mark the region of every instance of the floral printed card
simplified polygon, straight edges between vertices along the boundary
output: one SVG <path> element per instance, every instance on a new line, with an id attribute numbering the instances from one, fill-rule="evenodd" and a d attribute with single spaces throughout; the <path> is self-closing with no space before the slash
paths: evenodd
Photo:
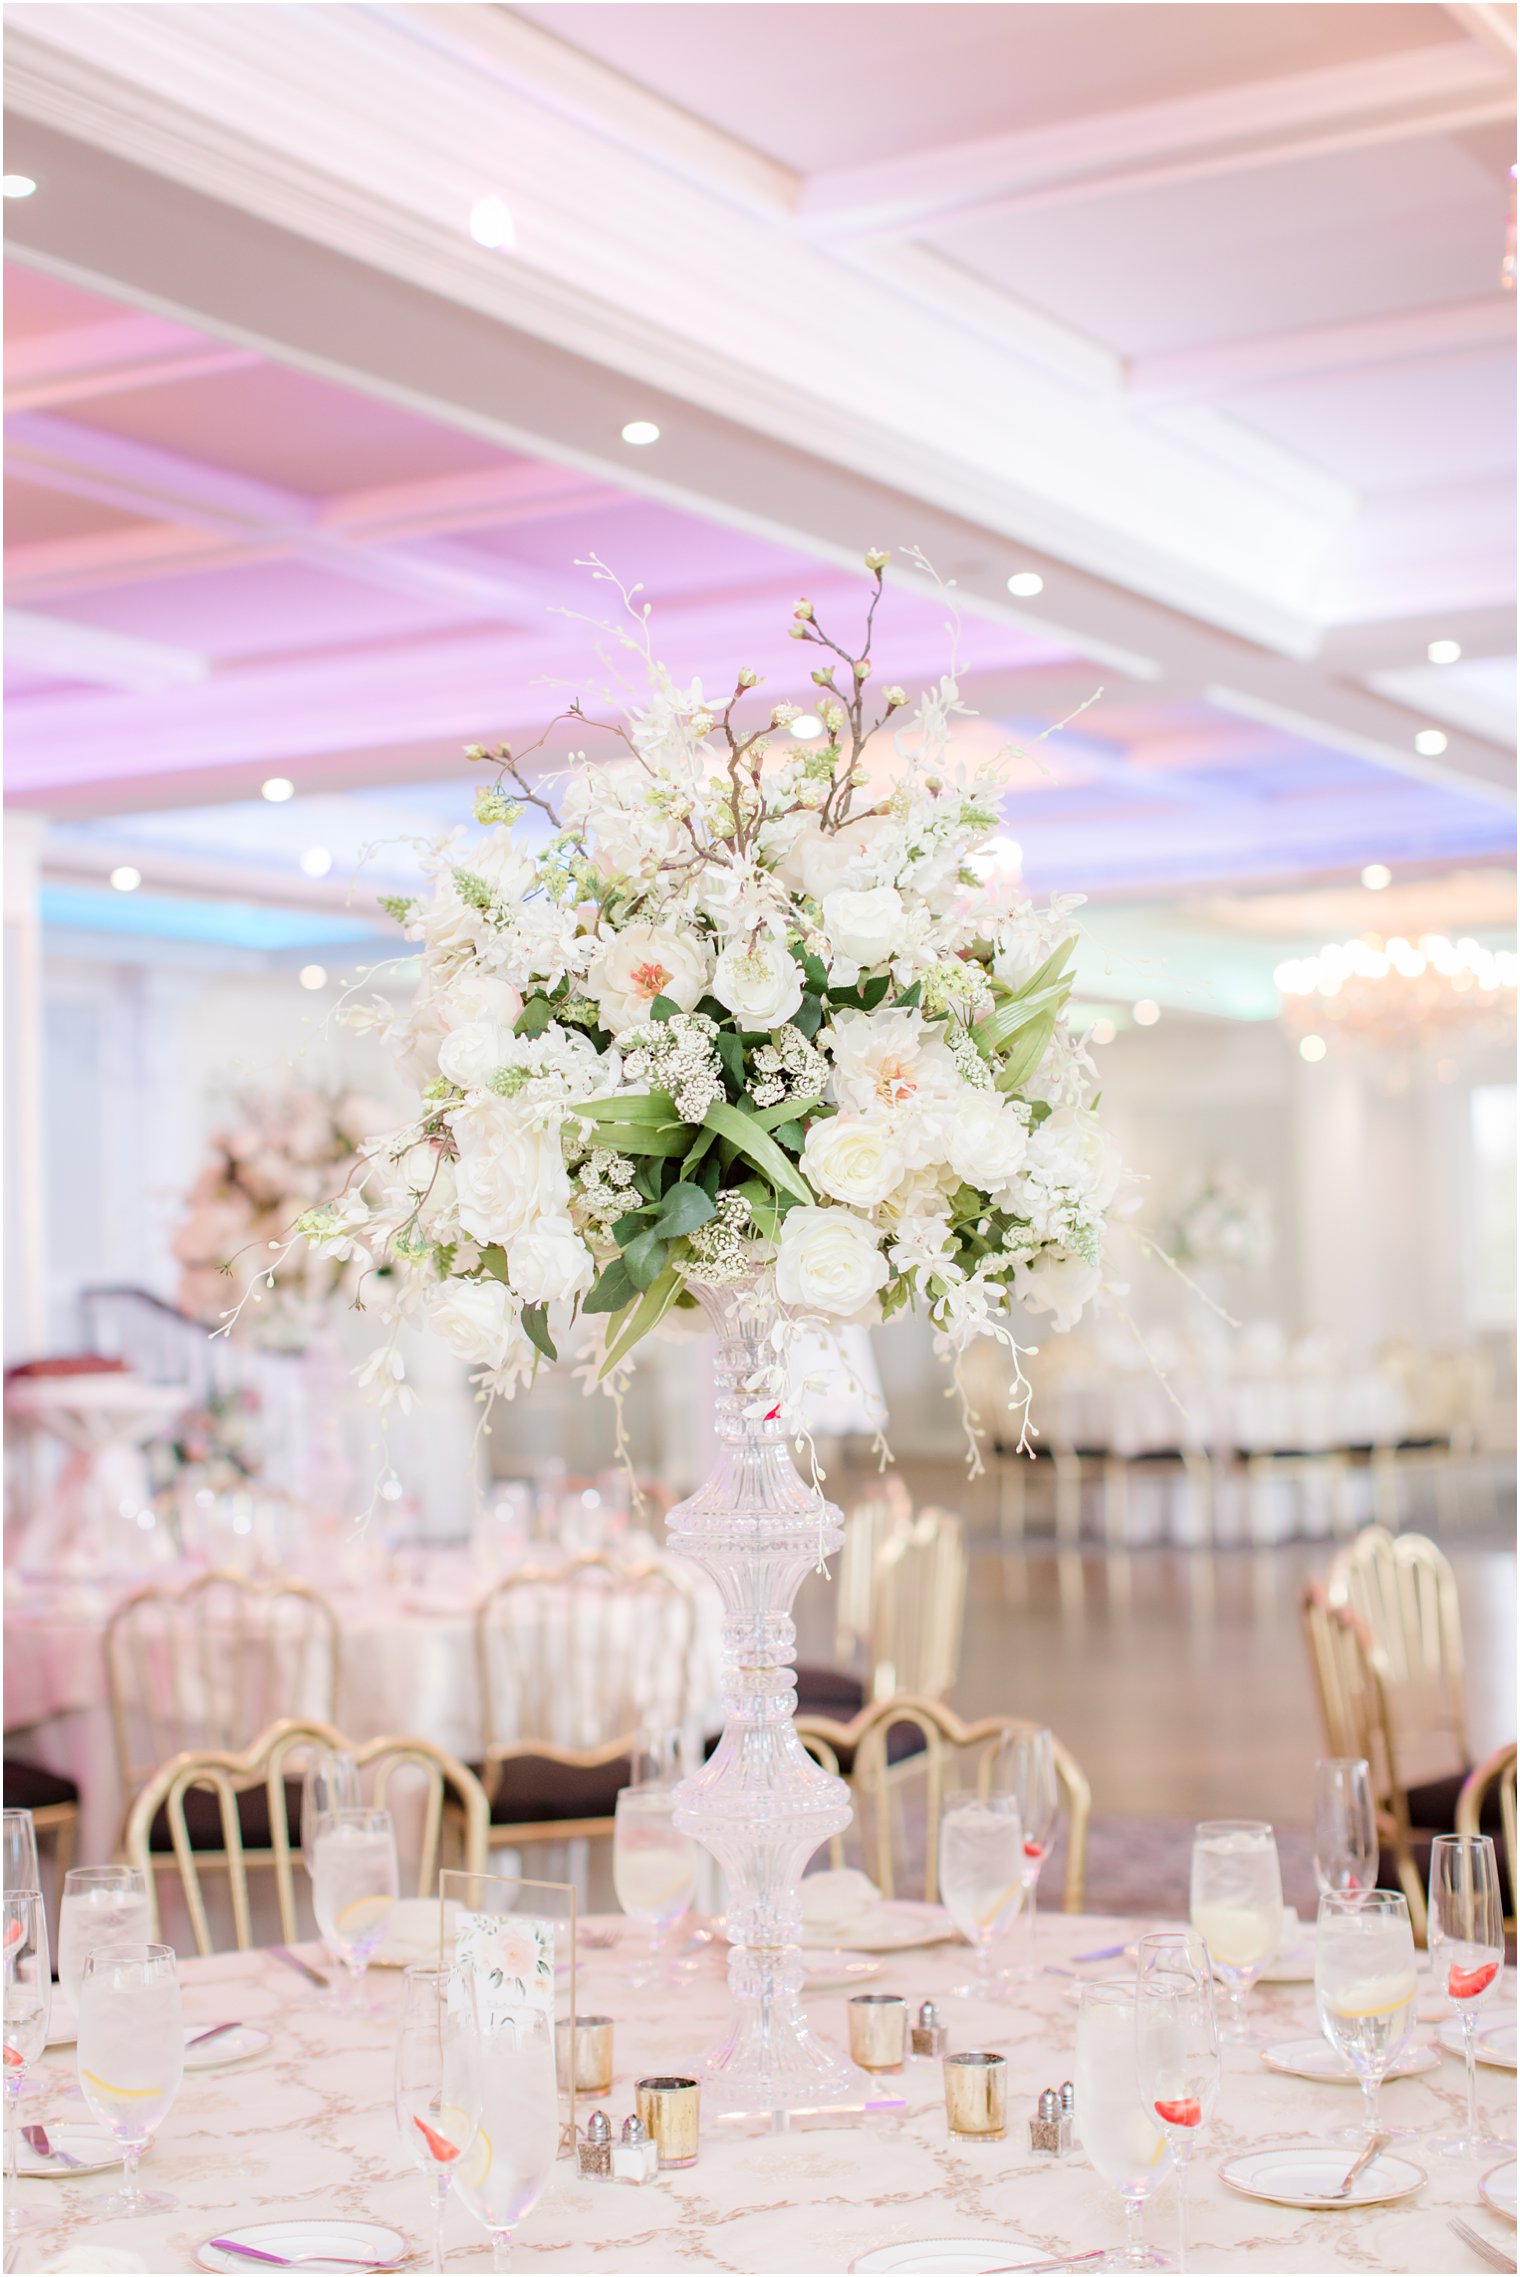
<path id="1" fill-rule="evenodd" d="M 474 1979 L 480 2028 L 488 2031 L 528 2009 L 541 2012 L 553 2021 L 555 2006 L 555 1922 L 525 1915 L 464 1912 L 457 1919 L 455 1938 L 455 1968 Z"/>

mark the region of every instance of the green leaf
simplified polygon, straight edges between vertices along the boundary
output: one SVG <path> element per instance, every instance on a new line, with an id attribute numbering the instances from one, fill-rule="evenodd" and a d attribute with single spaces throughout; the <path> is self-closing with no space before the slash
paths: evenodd
<path id="1" fill-rule="evenodd" d="M 638 1235 L 623 1252 L 623 1263 L 630 1279 L 636 1288 L 647 1290 L 666 1268 L 670 1244 L 656 1230 L 650 1229 Z"/>
<path id="2" fill-rule="evenodd" d="M 554 1009 L 547 997 L 541 994 L 528 997 L 514 1025 L 514 1034 L 521 1037 L 533 1038 L 543 1034 L 553 1019 Z"/>
<path id="3" fill-rule="evenodd" d="M 728 1079 L 738 1088 L 742 1090 L 745 1080 L 744 1051 L 740 1036 L 731 1030 L 721 1030 L 713 1040 Z"/>
<path id="4" fill-rule="evenodd" d="M 704 1223 L 714 1215 L 714 1204 L 700 1186 L 677 1182 L 664 1196 L 651 1229 L 669 1239 L 678 1238 Z"/>
<path id="5" fill-rule="evenodd" d="M 621 1257 L 613 1260 L 605 1267 L 583 1303 L 582 1309 L 585 1314 L 615 1314 L 633 1301 L 638 1292 Z"/>
<path id="6" fill-rule="evenodd" d="M 530 1340 L 545 1357 L 552 1361 L 556 1360 L 558 1355 L 548 1328 L 546 1304 L 540 1303 L 523 1307 L 521 1317 L 522 1325 Z"/>
<path id="7" fill-rule="evenodd" d="M 496 1279 L 506 1283 L 508 1277 L 507 1261 L 504 1249 L 498 1244 L 490 1244 L 482 1247 L 480 1260 L 483 1270 Z"/>
<path id="8" fill-rule="evenodd" d="M 891 986 L 891 976 L 887 974 L 879 974 L 860 985 L 860 997 L 863 1008 L 867 1010 L 874 1010 L 883 1001 Z"/>
<path id="9" fill-rule="evenodd" d="M 920 979 L 903 991 L 895 998 L 895 1008 L 917 1008 L 921 995 L 922 983 Z"/>
<path id="10" fill-rule="evenodd" d="M 794 1120 L 789 1120 L 775 1125 L 774 1134 L 780 1144 L 800 1154 L 804 1143 L 805 1133 L 801 1123 Z"/>
<path id="11" fill-rule="evenodd" d="M 651 1021 L 666 1022 L 681 1009 L 678 1003 L 661 993 L 653 999 L 649 1007 L 649 1017 Z"/>
<path id="12" fill-rule="evenodd" d="M 726 1102 L 714 1102 L 707 1111 L 703 1122 L 732 1143 L 738 1151 L 763 1174 L 778 1191 L 789 1193 L 798 1201 L 811 1204 L 815 1198 L 795 1165 L 750 1113 Z"/>
<path id="13" fill-rule="evenodd" d="M 715 1201 L 722 1175 L 722 1166 L 715 1152 L 703 1163 L 700 1174 L 700 1184 L 709 1197 Z M 690 1168 L 690 1157 L 686 1167 Z"/>
<path id="14" fill-rule="evenodd" d="M 828 989 L 828 976 L 827 969 L 820 958 L 811 952 L 804 952 L 800 959 L 809 988 L 821 997 Z"/>
<path id="15" fill-rule="evenodd" d="M 622 1246 L 631 1241 L 643 1228 L 643 1219 L 650 1204 L 646 1204 L 627 1212 L 612 1225 L 613 1238 Z"/>
<path id="16" fill-rule="evenodd" d="M 604 1377 L 662 1317 L 681 1292 L 682 1282 L 674 1268 L 667 1268 L 646 1291 L 631 1318 L 608 1350 L 600 1374 Z"/>
<path id="17" fill-rule="evenodd" d="M 823 1004 L 817 995 L 805 994 L 801 1004 L 789 1023 L 805 1037 L 810 1038 L 817 1032 L 823 1018 Z"/>
<path id="18" fill-rule="evenodd" d="M 1022 995 L 1007 1002 L 975 1024 L 971 1031 L 973 1039 L 984 1058 L 990 1058 L 1031 1022 L 1059 1011 L 1069 995 L 1072 984 L 1070 977 L 1057 981 L 1032 998 Z"/>
<path id="19" fill-rule="evenodd" d="M 645 1093 L 576 1102 L 572 1111 L 577 1116 L 583 1116 L 598 1122 L 666 1124 L 675 1118 L 674 1104 L 669 1094 L 658 1090 Z"/>
<path id="20" fill-rule="evenodd" d="M 997 1088 L 1005 1093 L 1015 1090 L 1029 1079 L 1037 1069 L 1055 1032 L 1057 1013 L 1053 1009 L 1037 1017 L 1020 1031 L 995 1079 Z"/>
<path id="21" fill-rule="evenodd" d="M 815 1112 L 821 1103 L 817 1098 L 805 1101 L 787 1100 L 762 1108 L 744 1110 L 753 1114 L 753 1120 L 766 1130 L 775 1130 L 779 1124 L 796 1119 L 804 1118 Z"/>
<path id="22" fill-rule="evenodd" d="M 626 1156 L 643 1156 L 677 1157 L 685 1154 L 690 1142 L 690 1127 L 678 1124 L 669 1129 L 659 1130 L 643 1124 L 602 1123 L 598 1126 L 596 1143 Z"/>
<path id="23" fill-rule="evenodd" d="M 1065 970 L 1077 947 L 1078 938 L 1074 933 L 1014 992 L 1014 1000 L 1023 1000 L 1037 995 L 1054 982 Z"/>

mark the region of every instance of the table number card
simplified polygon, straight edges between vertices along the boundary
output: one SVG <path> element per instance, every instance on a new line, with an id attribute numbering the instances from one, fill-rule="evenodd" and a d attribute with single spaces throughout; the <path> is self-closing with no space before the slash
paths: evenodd
<path id="1" fill-rule="evenodd" d="M 494 2030 L 526 2009 L 543 2013 L 553 2026 L 556 1994 L 555 1959 L 556 1931 L 552 1921 L 516 1914 L 465 1913 L 454 1923 L 454 1970 L 473 1978 L 478 2018 L 483 2031 Z"/>

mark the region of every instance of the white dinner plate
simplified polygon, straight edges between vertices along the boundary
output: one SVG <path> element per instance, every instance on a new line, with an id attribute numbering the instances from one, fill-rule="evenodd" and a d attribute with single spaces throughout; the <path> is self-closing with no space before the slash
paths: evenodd
<path id="1" fill-rule="evenodd" d="M 1314 1971 L 1314 1951 L 1312 1935 L 1306 1935 L 1303 1926 L 1292 1909 L 1285 1909 L 1285 1933 L 1288 1939 L 1286 1948 L 1260 1970 L 1256 1982 L 1261 1984 L 1312 1983 Z M 1123 1958 L 1132 1962 L 1138 1957 L 1138 1940 L 1125 1944 Z M 1187 1922 L 1170 1925 L 1179 1931 L 1188 1928 Z"/>
<path id="2" fill-rule="evenodd" d="M 1335 2084 L 1358 2085 L 1358 2075 L 1349 2060 L 1335 2051 L 1323 2037 L 1311 2037 L 1275 2045 L 1260 2051 L 1263 2064 L 1274 2072 Z M 1433 2048 L 1424 2043 L 1405 2047 L 1389 2067 L 1386 2078 L 1417 2076 L 1438 2068 L 1439 2059 Z"/>
<path id="3" fill-rule="evenodd" d="M 832 1948 L 823 1950 L 805 1949 L 801 1955 L 806 1978 L 805 1989 L 811 1991 L 838 1989 L 865 1982 L 882 1974 L 884 1965 L 882 1961 L 862 1952 Z"/>
<path id="4" fill-rule="evenodd" d="M 938 1943 L 955 1937 L 957 1933 L 943 1907 L 915 1901 L 883 1900 L 845 1925 L 837 1924 L 803 1929 L 800 1942 L 804 1950 L 835 1950 L 842 1926 L 850 1949 L 867 1954 L 896 1951 Z"/>
<path id="5" fill-rule="evenodd" d="M 75 2044 L 77 2037 L 77 2019 L 71 2005 L 60 1989 L 55 1986 L 51 1997 L 47 2048 L 66 2047 Z"/>
<path id="6" fill-rule="evenodd" d="M 413 2242 L 402 2232 L 375 2224 L 345 2219 L 299 2219 L 234 2227 L 223 2225 L 214 2234 L 255 2249 L 290 2259 L 318 2260 L 327 2255 L 364 2262 L 371 2266 L 389 2263 L 415 2250 Z M 208 2239 L 197 2248 L 197 2264 L 204 2269 L 251 2277 L 260 2264 L 217 2249 Z"/>
<path id="7" fill-rule="evenodd" d="M 1478 2185 L 1480 2197 L 1487 2206 L 1513 2223 L 1517 2217 L 1516 2181 L 1517 2177 L 1516 2160 L 1511 2158 L 1493 2169 L 1481 2178 Z"/>
<path id="8" fill-rule="evenodd" d="M 1476 2036 L 1475 2054 L 1480 2063 L 1514 2071 L 1517 2067 L 1517 2026 L 1514 2020 L 1497 2020 L 1486 2026 L 1480 2023 Z M 1442 2047 L 1458 2057 L 1464 2056 L 1461 2022 L 1449 2015 L 1436 2034 Z"/>
<path id="9" fill-rule="evenodd" d="M 1218 2171 L 1225 2184 L 1242 2195 L 1272 2203 L 1310 2210 L 1338 2211 L 1391 2202 L 1412 2194 L 1426 2183 L 1426 2171 L 1400 2155 L 1385 2150 L 1358 2178 L 1346 2198 L 1330 2197 L 1344 2179 L 1355 2157 L 1355 2150 L 1310 2144 L 1275 2145 L 1243 2154 L 1222 2164 Z"/>
<path id="10" fill-rule="evenodd" d="M 195 2072 L 210 2071 L 246 2061 L 260 2054 L 272 2044 L 272 2035 L 257 2027 L 240 2023 L 196 2048 L 189 2044 L 201 2032 L 210 2028 L 204 2025 L 189 2025 L 185 2029 L 184 2069 Z"/>
<path id="11" fill-rule="evenodd" d="M 71 2166 L 56 2156 L 44 2159 L 18 2134 L 17 2155 L 19 2175 L 65 2181 L 82 2174 L 94 2174 L 112 2168 L 121 2169 L 122 2149 L 105 2129 L 88 2124 L 48 2124 L 46 2131 L 51 2152 L 64 2154 L 78 2163 Z"/>
<path id="12" fill-rule="evenodd" d="M 984 2234 L 979 2237 L 914 2241 L 877 2248 L 849 2263 L 849 2270 L 864 2277 L 869 2273 L 881 2273 L 881 2277 L 976 2277 L 1020 2260 L 1051 2258 L 1018 2238 Z"/>

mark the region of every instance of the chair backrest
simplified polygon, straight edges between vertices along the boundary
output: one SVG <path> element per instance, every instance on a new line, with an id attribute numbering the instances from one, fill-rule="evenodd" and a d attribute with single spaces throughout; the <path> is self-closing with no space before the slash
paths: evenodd
<path id="1" fill-rule="evenodd" d="M 245 1849 L 237 1796 L 262 1785 L 267 1797 L 271 1852 L 283 1940 L 290 1943 L 297 1935 L 293 1854 L 300 1851 L 300 1827 L 291 1827 L 287 1783 L 299 1779 L 306 1758 L 317 1751 L 342 1750 L 352 1753 L 374 1805 L 384 1807 L 397 1772 L 416 1772 L 422 1784 L 422 1820 L 418 1842 L 417 1895 L 429 1895 L 436 1881 L 445 1802 L 450 1793 L 463 1814 L 467 1870 L 485 1872 L 490 1814 L 485 1792 L 471 1771 L 430 1740 L 407 1736 L 386 1736 L 355 1744 L 330 1724 L 282 1718 L 243 1751 L 185 1751 L 162 1766 L 139 1792 L 129 1815 L 125 1841 L 127 1861 L 146 1875 L 156 1936 L 158 1913 L 151 1830 L 160 1811 L 166 1812 L 175 1864 L 199 1953 L 213 1951 L 202 1877 L 207 1868 L 227 1875 L 236 1946 L 245 1951 L 253 1944 Z M 221 1851 L 196 1850 L 186 1823 L 185 1798 L 195 1788 L 216 1795 L 221 1825 Z"/>
<path id="2" fill-rule="evenodd" d="M 1428 1779 L 1444 1771 L 1467 1768 L 1470 1758 L 1466 1732 L 1460 1609 L 1453 1568 L 1436 1544 L 1420 1534 L 1393 1535 L 1380 1526 L 1368 1526 L 1337 1554 L 1330 1568 L 1328 1595 L 1331 1605 L 1343 1605 L 1358 1615 L 1381 1655 L 1390 1708 L 1410 1775 Z"/>
<path id="3" fill-rule="evenodd" d="M 876 1555 L 883 1545 L 912 1526 L 912 1503 L 907 1489 L 897 1472 L 887 1472 L 869 1494 L 854 1504 L 845 1520 L 845 1541 L 838 1560 L 836 1584 L 836 1660 L 847 1665 L 861 1651 L 869 1648 Z"/>
<path id="4" fill-rule="evenodd" d="M 878 1550 L 874 1566 L 871 1629 L 871 1699 L 880 1701 L 903 1695 L 941 1699 L 951 1690 L 959 1671 L 968 1568 L 964 1526 L 957 1516 L 928 1508 L 903 1532 L 890 1537 Z"/>
<path id="5" fill-rule="evenodd" d="M 904 1807 L 910 1787 L 922 1786 L 924 1809 L 913 1817 L 912 1849 L 922 1838 L 921 1886 L 926 1902 L 937 1900 L 939 1820 L 946 1793 L 986 1785 L 999 1743 L 1011 1735 L 1040 1728 L 1032 1720 L 999 1714 L 965 1722 L 940 1701 L 924 1697 L 903 1696 L 867 1705 L 848 1725 L 817 1717 L 797 1717 L 795 1726 L 806 1750 L 825 1768 L 836 1772 L 847 1762 L 865 1864 L 885 1896 L 894 1896 L 898 1879 L 897 1845 L 909 1832 L 909 1815 Z M 1057 1739 L 1054 1743 L 1055 1767 L 1068 1829 L 1062 1904 L 1067 1911 L 1082 1910 L 1092 1790 L 1072 1754 Z M 916 1734 L 916 1751 L 894 1762 L 890 1759 L 893 1734 Z"/>
<path id="6" fill-rule="evenodd" d="M 122 1786 L 129 1797 L 168 1757 L 191 1749 L 237 1752 L 280 1717 L 301 1716 L 329 1722 L 336 1710 L 340 1649 L 339 1623 L 330 1603 L 303 1583 L 281 1577 L 261 1582 L 237 1573 L 211 1572 L 180 1588 L 145 1587 L 117 1605 L 104 1631 L 107 1679 Z"/>
<path id="7" fill-rule="evenodd" d="M 687 1579 L 664 1562 L 625 1563 L 598 1551 L 553 1568 L 526 1567 L 498 1581 L 476 1605 L 475 1624 L 487 1763 L 543 1746 L 567 1755 L 592 1750 L 604 1759 L 614 1742 L 631 1742 L 641 1727 L 679 1728 L 687 1720 L 696 1601 Z"/>
<path id="8" fill-rule="evenodd" d="M 1470 1772 L 1459 1794 L 1455 1815 L 1455 1832 L 1472 1835 L 1482 1832 L 1481 1813 L 1490 1790 L 1497 1784 L 1499 1791 L 1502 1845 L 1507 1867 L 1510 1903 L 1507 1927 L 1513 1932 L 1517 1882 L 1517 1746 L 1513 1741 L 1492 1754 Z"/>
<path id="9" fill-rule="evenodd" d="M 1401 1736 L 1392 1712 L 1384 1658 L 1362 1618 L 1348 1606 L 1332 1604 L 1322 1586 L 1311 1581 L 1302 1593 L 1302 1614 L 1330 1754 L 1367 1759 L 1379 1844 L 1393 1855 L 1399 1884 L 1408 1900 L 1416 1942 L 1424 1942 L 1426 1914 L 1425 1884 L 1413 1851 L 1407 1775 L 1402 1763 Z"/>

